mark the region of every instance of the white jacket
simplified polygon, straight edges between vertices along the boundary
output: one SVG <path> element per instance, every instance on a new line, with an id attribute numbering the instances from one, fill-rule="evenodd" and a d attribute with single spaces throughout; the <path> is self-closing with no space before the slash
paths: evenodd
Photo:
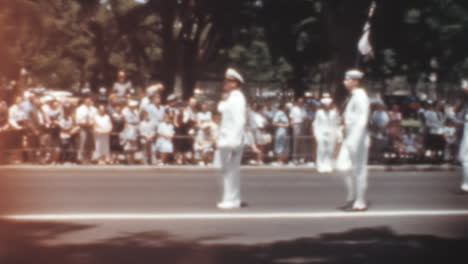
<path id="1" fill-rule="evenodd" d="M 352 91 L 351 97 L 347 105 L 343 115 L 344 117 L 345 133 L 344 144 L 348 149 L 351 154 L 356 154 L 360 147 L 364 146 L 361 144 L 369 145 L 368 130 L 368 123 L 370 107 L 369 99 L 366 93 L 363 89 L 359 88 Z"/>
<path id="2" fill-rule="evenodd" d="M 226 100 L 219 103 L 218 110 L 222 116 L 219 131 L 217 146 L 222 147 L 235 148 L 240 146 L 243 144 L 243 140 L 246 128 L 247 118 L 247 114 L 246 99 L 240 90 L 235 90 L 231 91 Z"/>
<path id="3" fill-rule="evenodd" d="M 326 138 L 333 137 L 333 140 L 337 138 L 340 120 L 337 112 L 334 108 L 328 111 L 321 109 L 317 111 L 315 119 L 313 123 L 314 134 L 317 140 L 322 140 Z"/>
<path id="4" fill-rule="evenodd" d="M 109 116 L 110 115 L 104 114 L 106 115 L 99 115 L 99 114 L 94 117 L 94 132 L 100 134 L 110 134 L 112 130 L 113 127 L 112 122 Z"/>

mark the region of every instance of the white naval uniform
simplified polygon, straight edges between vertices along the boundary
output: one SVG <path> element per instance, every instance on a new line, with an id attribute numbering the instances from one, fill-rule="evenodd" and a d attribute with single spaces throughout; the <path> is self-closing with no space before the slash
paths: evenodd
<path id="1" fill-rule="evenodd" d="M 328 110 L 321 109 L 317 111 L 315 119 L 313 123 L 314 134 L 316 138 L 317 144 L 317 153 L 316 164 L 318 172 L 332 172 L 334 164 L 333 163 L 333 156 L 337 139 L 337 133 L 339 126 L 339 116 L 336 110 L 332 109 Z"/>
<path id="2" fill-rule="evenodd" d="M 361 88 L 353 90 L 343 115 L 345 132 L 343 143 L 340 152 L 349 154 L 348 158 L 351 162 L 352 173 L 348 174 L 345 178 L 345 181 L 348 193 L 347 198 L 348 202 L 354 201 L 358 207 L 362 207 L 366 205 L 365 196 L 367 188 L 368 174 L 367 168 L 369 143 L 370 141 L 367 128 L 370 108 L 369 99 L 365 91 Z"/>
<path id="3" fill-rule="evenodd" d="M 461 185 L 461 189 L 464 191 L 468 192 L 468 111 L 464 111 L 462 118 L 462 119 L 464 123 L 464 129 L 462 141 L 459 152 L 459 159 L 463 167 L 463 180 Z"/>
<path id="4" fill-rule="evenodd" d="M 242 201 L 240 196 L 240 167 L 243 151 L 243 145 L 247 119 L 247 113 L 246 100 L 243 94 L 240 90 L 232 90 L 226 100 L 219 103 L 218 110 L 222 116 L 218 136 L 217 145 L 219 152 L 219 157 L 221 165 L 221 171 L 223 179 L 223 194 L 222 203 L 234 206 L 240 206 Z"/>

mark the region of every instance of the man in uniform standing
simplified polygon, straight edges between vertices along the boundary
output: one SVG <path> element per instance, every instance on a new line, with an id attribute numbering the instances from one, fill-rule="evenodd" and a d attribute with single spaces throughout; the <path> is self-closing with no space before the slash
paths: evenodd
<path id="1" fill-rule="evenodd" d="M 243 143 L 247 120 L 247 111 L 246 100 L 240 89 L 244 81 L 243 77 L 234 69 L 228 69 L 225 74 L 225 80 L 223 86 L 223 99 L 218 106 L 218 110 L 221 115 L 221 120 L 217 144 L 221 166 L 221 170 L 223 185 L 223 197 L 221 202 L 217 205 L 219 209 L 236 209 L 242 207 L 242 201 L 240 195 L 240 167 L 243 151 Z"/>
<path id="2" fill-rule="evenodd" d="M 468 102 L 468 83 L 463 82 L 463 88 L 464 94 L 464 100 L 459 111 L 459 115 L 460 119 L 463 123 L 463 135 L 462 142 L 460 146 L 459 155 L 459 159 L 463 167 L 463 179 L 460 188 L 460 194 L 468 194 Z"/>
<path id="3" fill-rule="evenodd" d="M 336 144 L 338 135 L 337 131 L 339 127 L 340 121 L 339 115 L 333 106 L 333 101 L 327 92 L 320 101 L 321 102 L 322 108 L 317 111 L 315 119 L 313 123 L 313 129 L 317 144 L 317 154 L 316 163 L 317 171 L 321 173 L 329 173 L 333 171 L 334 164 L 333 159 Z"/>
<path id="4" fill-rule="evenodd" d="M 347 104 L 343 115 L 344 121 L 344 138 L 341 149 L 342 153 L 348 153 L 351 164 L 352 172 L 345 177 L 345 181 L 348 194 L 347 199 L 347 203 L 339 209 L 346 211 L 367 211 L 367 205 L 366 199 L 367 179 L 368 175 L 367 168 L 369 143 L 368 128 L 368 121 L 370 108 L 369 101 L 366 91 L 361 86 L 361 80 L 365 75 L 357 70 L 351 70 L 345 73 L 344 85 L 351 95 Z"/>

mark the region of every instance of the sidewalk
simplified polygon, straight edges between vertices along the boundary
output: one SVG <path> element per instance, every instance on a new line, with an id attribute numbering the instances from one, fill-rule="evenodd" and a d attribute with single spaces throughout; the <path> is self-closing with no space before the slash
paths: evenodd
<path id="1" fill-rule="evenodd" d="M 86 170 L 90 171 L 103 170 L 118 171 L 122 170 L 129 171 L 192 171 L 213 171 L 218 169 L 218 167 L 212 166 L 180 165 L 155 166 L 141 165 L 77 165 L 73 164 L 59 165 L 31 165 L 26 164 L 22 165 L 0 165 L 0 171 L 9 170 Z M 449 171 L 459 170 L 461 166 L 446 164 L 406 164 L 404 165 L 368 165 L 369 171 Z M 241 167 L 243 171 L 274 171 L 278 170 L 289 171 L 315 171 L 315 165 L 294 165 L 276 166 L 268 165 L 258 166 L 246 165 Z"/>

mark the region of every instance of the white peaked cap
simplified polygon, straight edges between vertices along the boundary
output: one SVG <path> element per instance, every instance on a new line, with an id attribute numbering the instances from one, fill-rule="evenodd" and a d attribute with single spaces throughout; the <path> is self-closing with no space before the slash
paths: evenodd
<path id="1" fill-rule="evenodd" d="M 240 73 L 234 69 L 232 68 L 228 68 L 225 74 L 225 78 L 229 80 L 234 80 L 239 82 L 243 84 L 244 83 L 244 79 Z"/>
<path id="2" fill-rule="evenodd" d="M 42 103 L 47 103 L 53 101 L 54 99 L 52 96 L 48 95 L 47 95 L 41 98 L 41 100 Z"/>
<path id="3" fill-rule="evenodd" d="M 29 98 L 33 96 L 33 93 L 29 91 L 25 91 L 23 94 L 23 95 L 25 98 Z"/>
<path id="4" fill-rule="evenodd" d="M 464 90 L 468 90 L 468 80 L 462 79 L 461 84 L 462 89 Z"/>
<path id="5" fill-rule="evenodd" d="M 158 86 L 160 85 L 152 85 L 148 87 L 147 86 L 146 92 L 148 95 L 152 95 L 158 91 Z"/>
<path id="6" fill-rule="evenodd" d="M 138 101 L 134 100 L 130 100 L 128 104 L 130 106 L 134 107 L 138 106 L 139 102 L 138 104 Z"/>
<path id="7" fill-rule="evenodd" d="M 322 103 L 320 104 L 328 105 L 332 103 L 333 101 L 333 99 L 331 98 L 329 93 L 324 93 L 320 102 Z"/>
<path id="8" fill-rule="evenodd" d="M 173 94 L 172 94 L 167 97 L 167 101 L 173 101 L 177 99 L 177 97 Z"/>
<path id="9" fill-rule="evenodd" d="M 355 79 L 359 80 L 363 78 L 364 77 L 364 73 L 358 70 L 354 69 L 352 70 L 350 70 L 345 73 L 345 78 L 348 79 Z"/>

